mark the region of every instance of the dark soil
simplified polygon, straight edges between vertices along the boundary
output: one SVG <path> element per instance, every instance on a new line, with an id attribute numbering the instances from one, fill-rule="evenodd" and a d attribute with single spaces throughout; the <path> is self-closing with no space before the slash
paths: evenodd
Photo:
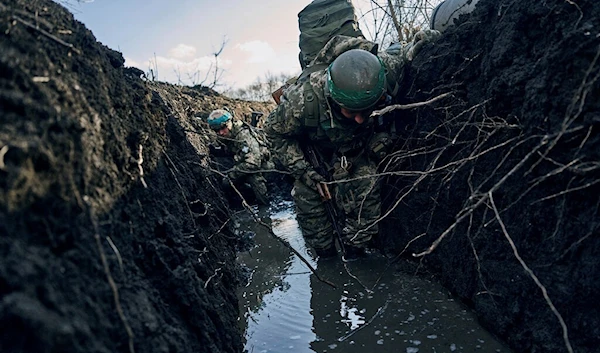
<path id="1" fill-rule="evenodd" d="M 194 117 L 204 117 L 213 109 L 227 104 L 240 115 L 252 110 L 268 111 L 269 105 L 228 100 L 205 88 L 184 88 L 141 80 L 139 70 L 123 68 L 123 56 L 97 42 L 91 32 L 60 6 L 50 1 L 0 1 L 0 242 L 0 352 L 241 352 L 243 345 L 237 326 L 237 296 L 238 270 L 235 264 L 235 238 L 225 225 L 229 218 L 229 208 L 220 190 L 220 176 L 210 172 L 205 126 Z"/>
<path id="2" fill-rule="evenodd" d="M 481 0 L 472 16 L 460 19 L 437 43 L 426 48 L 406 72 L 406 85 L 400 95 L 408 102 L 425 101 L 449 91 L 451 95 L 424 108 L 397 113 L 401 137 L 397 154 L 388 169 L 399 172 L 398 176 L 388 178 L 386 207 L 393 210 L 384 223 L 380 244 L 422 262 L 452 291 L 475 309 L 485 326 L 502 338 L 517 352 L 569 352 L 569 344 L 575 352 L 598 352 L 600 345 L 600 307 L 595 299 L 600 289 L 600 133 L 600 8 L 595 1 L 493 1 Z M 510 238 L 522 264 L 510 245 Z M 422 254 L 433 245 L 432 253 Z"/>
<path id="3" fill-rule="evenodd" d="M 220 187 L 222 180 L 208 146 L 213 143 L 202 120 L 211 110 L 227 105 L 241 117 L 253 110 L 268 112 L 273 105 L 230 100 L 205 87 L 187 88 L 144 80 L 137 69 L 123 68 L 123 56 L 97 42 L 92 33 L 55 2 L 38 0 L 0 0 L 0 352 L 242 352 L 242 338 L 237 329 L 237 300 L 235 293 L 241 271 L 235 266 L 235 250 L 240 244 L 228 225 L 231 206 Z M 413 259 L 443 236 L 431 253 L 415 258 L 476 311 L 484 324 L 518 352 L 568 352 L 595 352 L 600 343 L 599 307 L 593 300 L 599 289 L 600 167 L 598 56 L 600 52 L 600 8 L 591 1 L 546 0 L 537 3 L 481 0 L 476 11 L 423 51 L 406 71 L 401 96 L 408 102 L 419 102 L 450 91 L 452 95 L 420 109 L 398 111 L 399 144 L 387 170 L 401 172 L 386 179 L 385 206 L 392 211 L 382 222 L 382 235 L 377 241 L 386 251 Z M 528 272 L 518 260 L 507 238 L 512 241 Z"/>

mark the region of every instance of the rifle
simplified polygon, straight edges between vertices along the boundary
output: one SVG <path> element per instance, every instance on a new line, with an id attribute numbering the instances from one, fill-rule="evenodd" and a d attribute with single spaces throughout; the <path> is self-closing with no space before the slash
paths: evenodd
<path id="1" fill-rule="evenodd" d="M 257 127 L 260 117 L 261 117 L 265 114 L 263 112 L 257 111 L 252 111 L 251 114 L 250 121 L 250 125 L 253 127 Z"/>
<path id="2" fill-rule="evenodd" d="M 321 197 L 327 213 L 332 224 L 343 255 L 346 254 L 342 238 L 342 230 L 338 220 L 338 212 L 333 200 L 327 184 L 323 182 L 319 182 L 316 186 Z M 308 143 L 304 147 L 305 153 L 316 172 L 323 176 L 328 182 L 331 178 L 331 177 L 325 167 L 320 162 L 316 152 L 313 146 Z"/>
<path id="3" fill-rule="evenodd" d="M 273 98 L 277 105 L 279 105 L 281 100 L 281 96 L 283 95 L 283 91 L 291 85 L 295 83 L 296 82 L 298 78 L 296 77 L 291 77 L 293 78 L 288 79 L 282 86 L 273 92 L 271 94 L 272 98 Z"/>

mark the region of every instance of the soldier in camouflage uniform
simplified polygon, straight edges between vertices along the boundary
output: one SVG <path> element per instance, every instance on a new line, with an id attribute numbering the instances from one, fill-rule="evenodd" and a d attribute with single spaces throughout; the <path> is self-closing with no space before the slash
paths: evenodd
<path id="1" fill-rule="evenodd" d="M 317 55 L 295 84 L 285 89 L 279 105 L 269 116 L 265 129 L 271 142 L 274 154 L 295 179 L 292 195 L 295 201 L 298 220 L 306 240 L 320 257 L 331 257 L 337 254 L 334 242 L 334 230 L 321 197 L 317 190 L 317 184 L 325 180 L 307 160 L 303 143 L 309 143 L 327 166 L 334 182 L 328 185 L 333 196 L 341 219 L 343 256 L 347 259 L 363 256 L 371 240 L 378 232 L 377 221 L 381 213 L 380 187 L 376 177 L 377 163 L 384 155 L 389 139 L 389 134 L 378 130 L 377 122 L 369 117 L 373 110 L 390 104 L 397 90 L 402 68 L 416 53 L 424 43 L 438 37 L 440 32 L 427 30 L 419 32 L 413 42 L 407 45 L 394 45 L 384 52 L 377 53 L 377 45 L 365 39 L 338 35 L 333 37 Z"/>
<path id="2" fill-rule="evenodd" d="M 240 120 L 236 120 L 230 112 L 224 109 L 218 109 L 211 112 L 207 120 L 209 125 L 220 137 L 220 138 L 234 155 L 234 167 L 228 173 L 228 177 L 237 185 L 249 184 L 255 196 L 257 202 L 264 205 L 268 205 L 268 200 L 267 183 L 265 178 L 259 170 L 268 170 L 274 168 L 270 156 L 270 152 L 268 146 L 268 140 L 263 136 L 263 132 Z"/>

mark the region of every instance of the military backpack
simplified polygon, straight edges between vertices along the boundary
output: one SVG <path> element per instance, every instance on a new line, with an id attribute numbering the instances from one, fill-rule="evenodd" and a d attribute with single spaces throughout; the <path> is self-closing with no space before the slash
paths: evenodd
<path id="1" fill-rule="evenodd" d="M 364 37 L 359 27 L 353 4 L 350 0 L 314 0 L 301 11 L 298 13 L 299 31 L 300 29 L 299 44 L 300 50 L 299 57 L 301 68 L 305 69 L 315 57 L 316 55 L 332 37 L 339 34 L 354 37 Z"/>

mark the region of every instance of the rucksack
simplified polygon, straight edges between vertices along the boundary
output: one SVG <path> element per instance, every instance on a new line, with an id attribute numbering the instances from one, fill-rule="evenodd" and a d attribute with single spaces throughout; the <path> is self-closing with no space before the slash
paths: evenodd
<path id="1" fill-rule="evenodd" d="M 316 55 L 333 36 L 339 34 L 354 37 L 364 37 L 359 27 L 353 4 L 350 0 L 314 0 L 298 13 L 299 31 L 300 29 L 299 44 L 300 50 L 299 57 L 300 65 L 303 70 L 309 65 Z"/>
<path id="2" fill-rule="evenodd" d="M 314 129 L 320 124 L 321 111 L 320 106 L 312 87 L 308 81 L 308 76 L 312 73 L 326 68 L 330 64 L 321 62 L 308 66 L 317 55 L 334 36 L 341 35 L 352 37 L 364 37 L 359 27 L 353 4 L 350 0 L 314 0 L 298 13 L 298 19 L 300 32 L 299 43 L 300 50 L 299 59 L 302 70 L 300 75 L 289 80 L 281 87 L 272 93 L 273 98 L 278 105 L 284 90 L 288 87 L 295 84 L 303 84 L 304 105 L 305 105 L 303 121 L 304 126 Z M 393 86 L 393 92 L 397 91 L 397 85 L 394 79 L 387 82 Z"/>
<path id="3" fill-rule="evenodd" d="M 316 66 L 308 67 L 311 62 L 330 39 L 339 34 L 354 37 L 364 37 L 358 25 L 355 9 L 350 0 L 314 0 L 298 13 L 298 20 L 300 33 L 299 38 L 299 61 L 301 66 L 302 72 L 299 77 L 294 77 L 284 83 L 284 85 L 272 92 L 272 96 L 276 103 L 280 104 L 280 98 L 286 88 L 300 80 L 304 79 L 312 72 L 317 71 L 328 66 L 324 64 L 320 64 Z"/>

